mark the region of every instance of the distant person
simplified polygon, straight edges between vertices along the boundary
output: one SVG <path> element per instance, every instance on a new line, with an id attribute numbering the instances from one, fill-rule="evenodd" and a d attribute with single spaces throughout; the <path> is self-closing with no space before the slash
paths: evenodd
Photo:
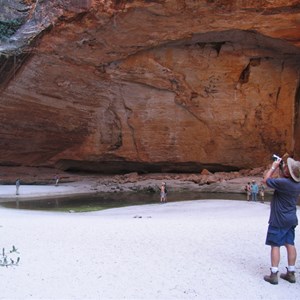
<path id="1" fill-rule="evenodd" d="M 264 184 L 262 182 L 259 188 L 259 192 L 261 200 L 261 202 L 264 202 L 265 188 Z"/>
<path id="2" fill-rule="evenodd" d="M 253 180 L 251 186 L 251 200 L 253 201 L 257 201 L 257 195 L 259 191 L 259 188 L 255 180 Z"/>
<path id="3" fill-rule="evenodd" d="M 19 195 L 20 181 L 20 179 L 17 179 L 16 182 L 16 195 Z"/>
<path id="4" fill-rule="evenodd" d="M 167 202 L 167 190 L 166 183 L 164 182 L 162 182 L 160 190 L 160 202 L 163 203 Z"/>
<path id="5" fill-rule="evenodd" d="M 60 178 L 56 173 L 54 180 L 55 180 L 55 186 L 58 186 Z"/>
<path id="6" fill-rule="evenodd" d="M 280 247 L 285 245 L 287 252 L 287 259 L 288 263 L 287 272 L 280 275 L 281 278 L 291 283 L 296 283 L 295 268 L 297 254 L 294 242 L 295 236 L 295 229 L 298 224 L 297 213 L 297 203 L 300 193 L 300 162 L 296 161 L 291 158 L 287 158 L 286 163 L 280 157 L 278 160 L 274 161 L 271 168 L 265 174 L 263 182 L 269 187 L 275 190 L 271 202 L 271 207 L 269 221 L 269 225 L 265 244 L 271 246 L 271 274 L 264 276 L 264 280 L 272 284 L 278 284 L 278 268 L 280 260 Z M 280 178 L 272 178 L 273 174 L 279 167 L 280 171 Z"/>
<path id="7" fill-rule="evenodd" d="M 251 191 L 251 185 L 249 181 L 245 186 L 244 190 L 245 190 L 247 198 L 247 201 L 250 201 Z"/>

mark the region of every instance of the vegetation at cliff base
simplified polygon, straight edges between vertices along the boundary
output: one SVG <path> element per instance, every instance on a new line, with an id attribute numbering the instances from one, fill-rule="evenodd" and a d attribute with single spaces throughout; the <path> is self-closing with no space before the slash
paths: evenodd
<path id="1" fill-rule="evenodd" d="M 23 19 L 21 18 L 19 19 L 12 20 L 8 21 L 0 21 L 0 39 L 3 40 L 4 40 L 12 36 L 18 29 L 23 23 Z"/>

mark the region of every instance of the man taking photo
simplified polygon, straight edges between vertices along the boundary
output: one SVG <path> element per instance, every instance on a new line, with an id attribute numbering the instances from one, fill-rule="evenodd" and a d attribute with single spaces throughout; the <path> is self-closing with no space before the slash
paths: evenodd
<path id="1" fill-rule="evenodd" d="M 287 254 L 288 263 L 287 272 L 280 275 L 281 278 L 291 283 L 296 283 L 295 272 L 295 265 L 297 254 L 294 243 L 295 235 L 295 229 L 298 224 L 297 213 L 297 203 L 300 192 L 300 162 L 290 158 L 285 161 L 279 158 L 273 162 L 272 166 L 265 174 L 263 182 L 270 188 L 274 189 L 274 193 L 271 202 L 271 207 L 268 230 L 266 240 L 266 245 L 271 245 L 271 274 L 264 276 L 264 280 L 272 284 L 278 284 L 278 268 L 280 260 L 280 246 L 286 246 Z M 272 178 L 277 170 L 278 170 L 281 178 Z"/>

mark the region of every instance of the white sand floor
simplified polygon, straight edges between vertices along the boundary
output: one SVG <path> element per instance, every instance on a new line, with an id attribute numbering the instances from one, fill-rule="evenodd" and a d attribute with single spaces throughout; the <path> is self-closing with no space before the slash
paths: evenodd
<path id="1" fill-rule="evenodd" d="M 277 286 L 271 285 L 263 280 L 263 276 L 270 273 L 269 247 L 264 245 L 270 206 L 266 204 L 239 201 L 219 200 L 200 200 L 183 202 L 126 207 L 88 213 L 60 213 L 29 211 L 0 208 L 0 247 L 10 248 L 14 244 L 19 250 L 21 259 L 19 265 L 14 267 L 0 267 L 0 299 L 148 299 L 300 299 L 300 264 L 296 263 L 298 282 L 293 284 L 280 280 Z M 285 272 L 286 260 L 285 248 L 282 248 L 282 259 L 279 272 Z M 299 231 L 297 231 L 296 244 L 299 250 Z"/>

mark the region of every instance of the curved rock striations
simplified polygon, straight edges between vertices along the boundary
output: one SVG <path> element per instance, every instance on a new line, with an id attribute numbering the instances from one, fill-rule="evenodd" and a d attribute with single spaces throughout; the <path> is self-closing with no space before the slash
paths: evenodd
<path id="1" fill-rule="evenodd" d="M 115 173 L 132 171 L 149 172 L 169 171 L 176 172 L 193 172 L 204 168 L 214 171 L 252 168 L 268 163 L 270 154 L 288 152 L 300 158 L 299 125 L 300 95 L 299 89 L 300 51 L 300 6 L 297 1 L 271 1 L 264 4 L 260 1 L 187 1 L 99 1 L 60 1 L 27 1 L 27 11 L 26 20 L 18 30 L 1 44 L 0 115 L 2 124 L 0 132 L 0 165 L 56 166 L 68 170 L 84 170 Z"/>

